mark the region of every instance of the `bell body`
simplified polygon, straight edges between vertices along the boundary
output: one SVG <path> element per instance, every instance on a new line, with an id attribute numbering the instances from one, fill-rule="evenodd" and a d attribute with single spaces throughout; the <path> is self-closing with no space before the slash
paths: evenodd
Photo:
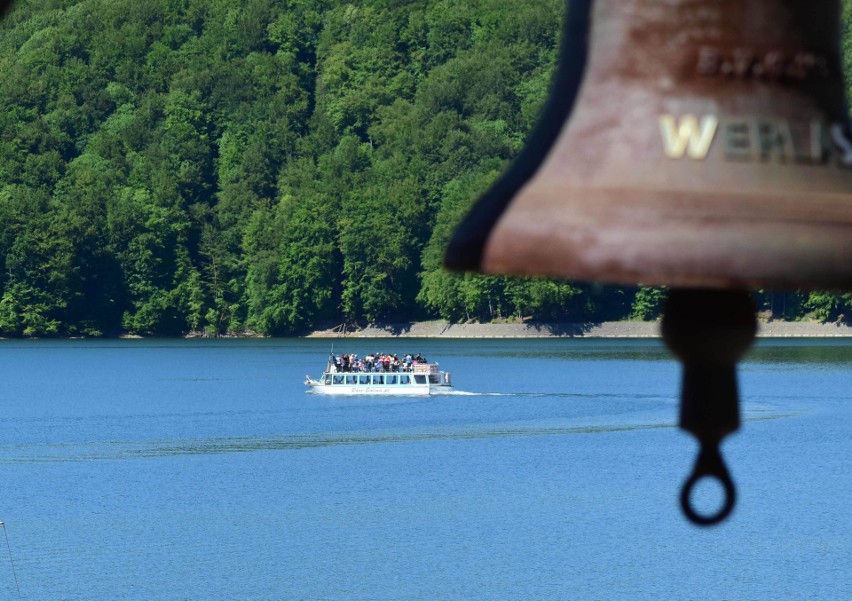
<path id="1" fill-rule="evenodd" d="M 839 4 L 834 0 L 597 0 L 588 7 L 587 56 L 573 108 L 535 171 L 517 189 L 483 242 L 477 265 L 469 264 L 457 239 L 450 244 L 448 265 L 494 273 L 543 275 L 595 281 L 731 288 L 772 287 L 852 287 L 852 150 L 839 49 Z"/>

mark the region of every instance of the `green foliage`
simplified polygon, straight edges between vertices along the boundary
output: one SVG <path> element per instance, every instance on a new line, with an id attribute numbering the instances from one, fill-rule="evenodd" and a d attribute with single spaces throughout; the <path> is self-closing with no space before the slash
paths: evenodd
<path id="1" fill-rule="evenodd" d="M 293 334 L 326 321 L 404 320 L 439 317 L 451 320 L 531 319 L 580 321 L 657 318 L 663 293 L 657 288 L 608 288 L 530 278 L 515 279 L 445 272 L 440 258 L 453 229 L 474 201 L 496 179 L 523 146 L 546 99 L 556 59 L 563 0 L 409 0 L 405 2 L 308 0 L 20 0 L 0 24 L 0 332 L 7 336 L 233 333 Z M 764 293 L 759 302 L 775 316 L 840 320 L 851 314 L 848 295 Z M 850 24 L 852 1 L 843 0 L 844 24 Z M 851 54 L 847 35 L 842 49 L 848 66 Z"/>
<path id="2" fill-rule="evenodd" d="M 328 208 L 316 197 L 295 198 L 287 194 L 276 206 L 256 210 L 249 223 L 245 244 L 249 262 L 247 273 L 248 323 L 254 330 L 275 334 L 291 334 L 313 324 L 323 313 L 332 299 L 335 261 L 334 234 Z"/>
<path id="3" fill-rule="evenodd" d="M 55 335 L 60 333 L 62 314 L 77 294 L 78 274 L 76 269 L 71 238 L 68 234 L 69 224 L 60 207 L 52 203 L 45 192 L 21 186 L 7 186 L 0 194 L 0 215 L 2 219 L 5 263 L 4 288 L 0 303 L 0 331 L 5 335 Z"/>
<path id="4" fill-rule="evenodd" d="M 640 287 L 636 292 L 631 306 L 630 317 L 632 319 L 647 321 L 658 319 L 661 315 L 667 292 L 664 288 L 654 287 Z"/>
<path id="5" fill-rule="evenodd" d="M 814 291 L 809 294 L 803 306 L 810 312 L 810 316 L 822 322 L 848 322 L 852 316 L 852 293 L 846 293 L 842 294 L 823 291 Z"/>

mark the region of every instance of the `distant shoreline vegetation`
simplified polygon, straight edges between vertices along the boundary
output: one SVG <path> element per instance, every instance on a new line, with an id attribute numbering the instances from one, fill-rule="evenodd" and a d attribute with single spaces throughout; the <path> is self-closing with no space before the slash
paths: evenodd
<path id="1" fill-rule="evenodd" d="M 659 320 L 651 321 L 629 320 L 593 323 L 509 321 L 490 323 L 452 323 L 439 320 L 421 322 L 374 323 L 360 326 L 342 324 L 332 325 L 320 325 L 316 329 L 295 335 L 280 337 L 254 332 L 215 334 L 200 331 L 187 333 L 177 338 L 197 340 L 271 339 L 281 338 L 358 339 L 383 338 L 466 339 L 500 339 L 559 338 L 592 339 L 661 339 Z M 852 339 L 852 325 L 841 323 L 825 323 L 812 320 L 798 321 L 762 320 L 758 320 L 758 338 L 795 339 Z M 165 338 L 157 335 L 146 336 L 126 333 L 112 337 L 68 336 L 61 339 L 70 340 L 99 339 L 146 340 Z M 10 338 L 0 337 L 0 341 Z"/>
<path id="2" fill-rule="evenodd" d="M 0 335 L 10 337 L 237 335 L 248 332 L 279 336 L 306 334 L 327 321 L 351 323 L 442 321 L 453 323 L 529 318 L 544 322 L 584 323 L 658 318 L 664 290 L 447 273 L 441 267 L 442 250 L 460 217 L 521 149 L 546 98 L 557 55 L 564 0 L 441 0 L 437 2 L 222 0 L 81 0 L 73 3 L 20 0 L 0 24 Z M 758 310 L 775 318 L 844 322 L 852 313 L 852 294 L 757 292 Z"/>

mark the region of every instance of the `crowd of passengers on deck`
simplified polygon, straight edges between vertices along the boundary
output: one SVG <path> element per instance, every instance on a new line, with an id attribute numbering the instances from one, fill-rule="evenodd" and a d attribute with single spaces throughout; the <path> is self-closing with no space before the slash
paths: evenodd
<path id="1" fill-rule="evenodd" d="M 375 353 L 377 354 L 369 354 L 362 358 L 355 354 L 332 355 L 331 372 L 355 372 L 413 372 L 415 365 L 429 363 L 419 352 L 415 355 L 405 354 L 401 357 L 395 354 Z"/>

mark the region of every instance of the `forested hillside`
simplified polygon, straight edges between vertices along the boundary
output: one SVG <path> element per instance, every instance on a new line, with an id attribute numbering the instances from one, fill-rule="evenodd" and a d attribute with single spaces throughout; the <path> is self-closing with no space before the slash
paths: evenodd
<path id="1" fill-rule="evenodd" d="M 352 0 L 20 0 L 0 26 L 0 334 L 9 336 L 222 333 L 250 331 L 278 335 L 302 332 L 320 323 L 441 318 L 457 321 L 520 317 L 572 321 L 656 317 L 662 292 L 540 280 L 447 274 L 440 267 L 443 246 L 463 213 L 521 148 L 545 99 L 557 52 L 564 0 Z M 764 309 L 790 319 L 811 313 L 824 320 L 852 314 L 852 296 L 788 293 L 758 295 Z"/>

